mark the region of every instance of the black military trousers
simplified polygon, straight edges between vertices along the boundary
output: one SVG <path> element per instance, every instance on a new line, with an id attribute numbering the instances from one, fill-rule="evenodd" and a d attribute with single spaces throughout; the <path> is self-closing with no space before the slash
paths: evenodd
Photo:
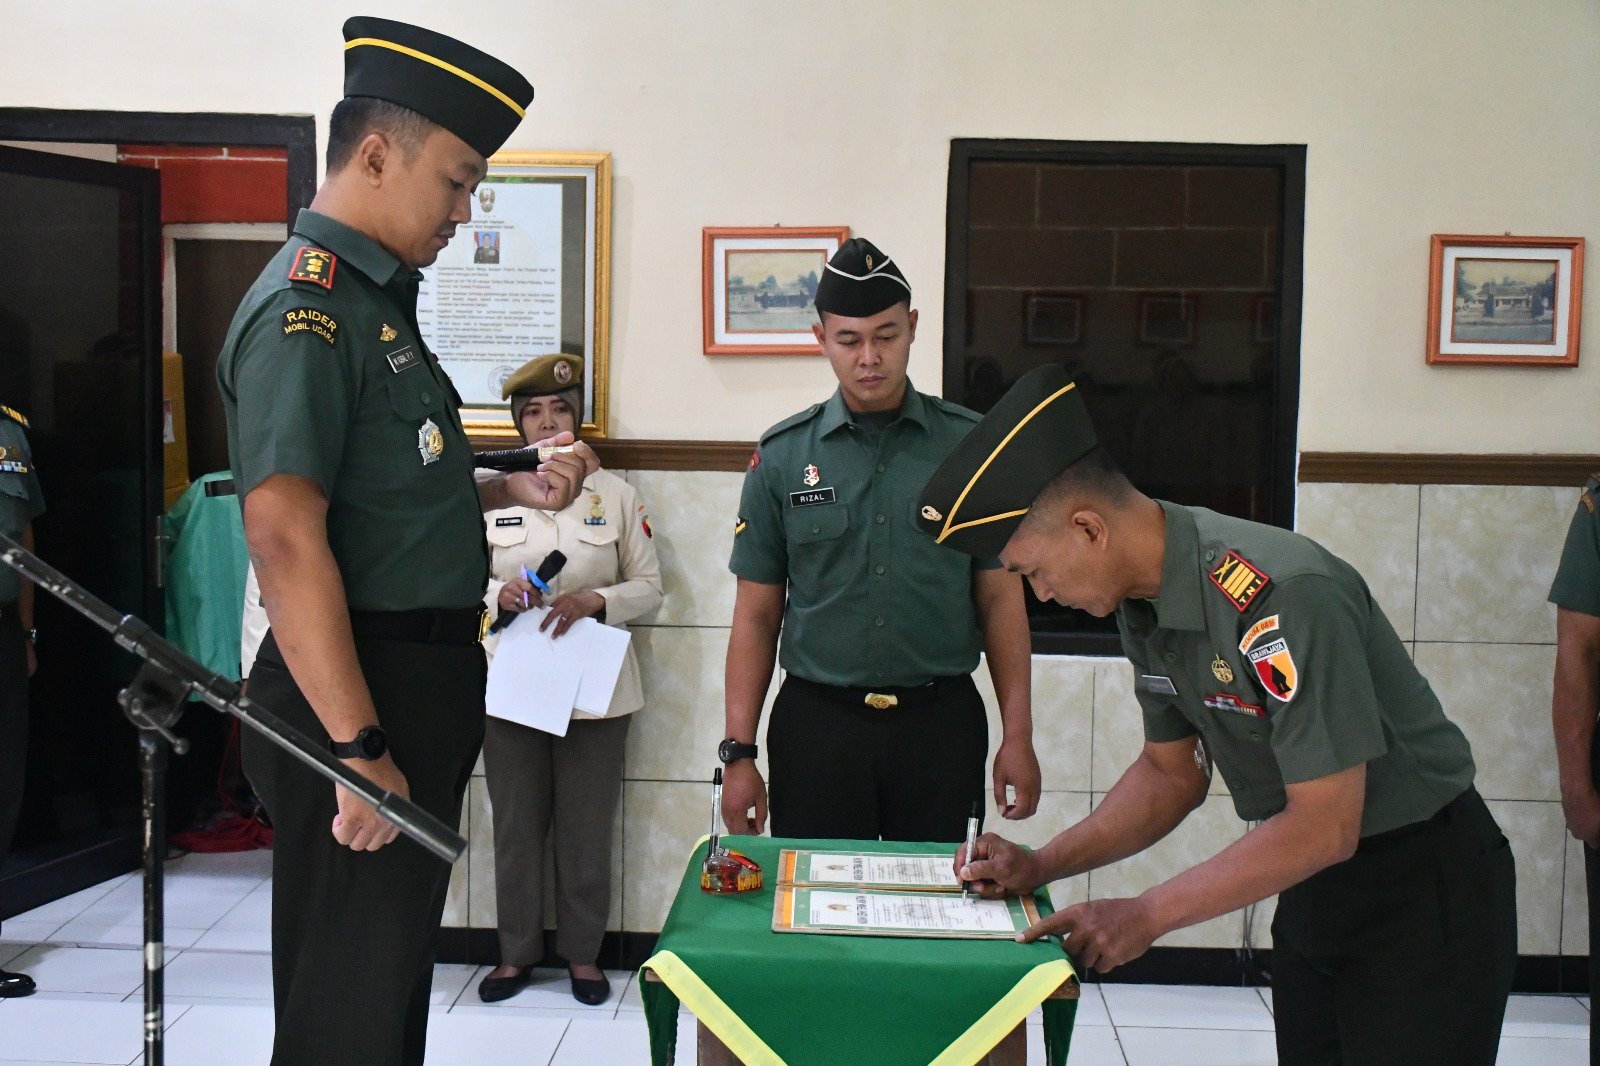
<path id="1" fill-rule="evenodd" d="M 376 852 L 354 852 L 334 841 L 330 827 L 337 811 L 334 786 L 248 730 L 242 743 L 245 771 L 274 824 L 272 951 L 276 1027 L 272 1066 L 422 1066 L 433 965 L 450 867 L 404 836 Z M 453 828 L 459 823 L 462 799 L 484 735 L 485 658 L 481 647 L 356 638 L 357 654 L 395 760 L 407 780 L 412 800 Z M 249 695 L 321 745 L 330 739 L 289 674 L 269 632 L 251 674 Z"/>
<path id="2" fill-rule="evenodd" d="M 1489 1066 L 1496 1061 L 1502 1020 L 1517 958 L 1514 862 L 1509 844 L 1475 789 L 1470 788 L 1430 820 L 1364 840 L 1354 856 L 1281 893 L 1273 926 L 1273 992 L 1279 1062 L 1296 1066 L 1446 1066 Z"/>
<path id="3" fill-rule="evenodd" d="M 27 758 L 28 721 L 28 679 L 26 665 L 26 638 L 14 603 L 0 605 L 0 865 L 2 865 L 11 844 L 22 802 Z"/>
<path id="4" fill-rule="evenodd" d="M 942 679 L 933 698 L 881 711 L 841 697 L 839 692 L 791 676 L 785 680 L 775 701 L 767 733 L 771 830 L 776 837 L 962 842 L 972 803 L 984 797 L 988 733 L 985 706 L 969 675 Z"/>

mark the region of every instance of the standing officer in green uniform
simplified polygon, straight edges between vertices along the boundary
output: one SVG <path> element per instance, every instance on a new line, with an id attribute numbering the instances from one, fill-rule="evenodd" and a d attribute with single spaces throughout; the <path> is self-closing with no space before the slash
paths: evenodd
<path id="1" fill-rule="evenodd" d="M 9 566 L 0 565 L 0 866 L 4 863 L 20 813 L 27 759 L 28 715 L 28 682 L 35 670 L 34 587 Z M 43 498 L 26 433 L 28 419 L 10 407 L 0 406 L 0 532 L 31 552 L 34 547 L 32 522 L 44 511 Z M 0 998 L 26 996 L 35 992 L 35 983 L 28 975 L 0 970 Z"/>
<path id="2" fill-rule="evenodd" d="M 484 731 L 485 658 L 480 643 L 488 559 L 481 511 L 516 504 L 559 510 L 573 499 L 594 458 L 582 444 L 535 472 L 474 479 L 471 448 L 457 412 L 459 397 L 420 335 L 415 311 L 420 274 L 470 216 L 470 199 L 492 155 L 516 127 L 534 91 L 516 70 L 477 50 L 428 30 L 373 17 L 347 21 L 345 97 L 330 117 L 326 181 L 285 246 L 248 292 L 225 339 L 218 370 L 247 542 L 271 625 L 251 673 L 250 695 L 371 779 L 454 825 Z M 273 1066 L 422 1064 L 433 961 L 449 869 L 377 817 L 372 808 L 251 734 L 245 739 L 245 769 L 276 825 L 272 930 L 276 1029 Z"/>
<path id="3" fill-rule="evenodd" d="M 1273 929 L 1273 984 L 1279 1060 L 1287 1064 L 1492 1064 L 1516 958 L 1514 871 L 1510 848 L 1474 787 L 1471 752 L 1354 569 L 1314 542 L 1290 531 L 1150 499 L 1133 488 L 1098 444 L 1079 392 L 1059 366 L 1024 376 L 932 477 L 923 496 L 923 527 L 938 542 L 980 556 L 995 554 L 1041 596 L 1103 617 L 1115 611 L 1144 716 L 1146 746 L 1091 814 L 1034 853 L 987 834 L 969 859 L 957 853 L 957 871 L 991 897 L 1093 870 L 1150 847 L 1204 801 L 1214 759 L 1241 818 L 1259 823 L 1221 853 L 1132 899 L 1100 899 L 1064 909 L 1027 930 L 1024 940 L 1056 932 L 1085 964 L 1105 971 L 1142 955 L 1156 938 L 1280 893 Z"/>
<path id="4" fill-rule="evenodd" d="M 977 421 L 975 413 L 915 390 L 906 377 L 917 321 L 908 284 L 898 267 L 868 241 L 847 240 L 826 266 L 814 298 L 821 322 L 812 328 L 840 384 L 834 395 L 763 433 L 746 475 L 730 568 L 739 580 L 726 666 L 723 816 L 731 831 L 761 832 L 768 798 L 755 759 L 758 725 L 782 630 L 781 663 L 786 673 L 768 728 L 773 833 L 779 836 L 948 841 L 961 840 L 972 804 L 981 801 L 988 736 L 985 708 L 971 677 L 983 650 L 998 695 L 1004 734 L 991 774 L 995 801 L 1006 818 L 1028 818 L 1036 808 L 1041 779 L 1031 740 L 1030 641 L 1020 582 L 990 560 L 975 561 L 928 541 L 915 530 L 916 494 L 930 473 Z"/>
<path id="5" fill-rule="evenodd" d="M 1581 492 L 1548 599 L 1557 606 L 1557 645 L 1552 712 L 1562 802 L 1569 833 L 1584 845 L 1589 918 L 1589 985 L 1592 995 L 1600 986 L 1600 874 L 1600 767 L 1600 730 L 1596 730 L 1596 717 L 1600 710 L 1600 516 L 1596 516 L 1600 474 L 1593 475 Z M 1600 1024 L 1591 1013 L 1590 1061 L 1600 1066 Z"/>

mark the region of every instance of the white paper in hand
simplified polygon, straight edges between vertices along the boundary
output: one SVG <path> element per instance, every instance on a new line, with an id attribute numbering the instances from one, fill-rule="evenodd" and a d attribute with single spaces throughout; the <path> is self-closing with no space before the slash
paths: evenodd
<path id="1" fill-rule="evenodd" d="M 486 712 L 493 716 L 565 737 L 577 698 L 582 675 L 582 663 L 564 646 L 571 632 L 558 643 L 539 631 L 539 623 L 548 612 L 546 608 L 533 608 L 517 618 L 502 632 L 488 672 L 486 692 Z"/>
<path id="2" fill-rule="evenodd" d="M 580 664 L 580 681 L 575 703 L 576 709 L 604 717 L 608 712 L 631 638 L 628 632 L 599 622 L 591 618 L 583 618 L 576 621 L 555 644 L 557 654 L 569 657 Z"/>

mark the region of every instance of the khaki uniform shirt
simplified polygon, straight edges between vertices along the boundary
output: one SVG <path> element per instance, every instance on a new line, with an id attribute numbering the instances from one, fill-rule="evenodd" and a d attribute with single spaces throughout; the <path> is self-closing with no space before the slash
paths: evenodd
<path id="1" fill-rule="evenodd" d="M 26 526 L 45 511 L 42 492 L 34 465 L 33 455 L 25 431 L 26 424 L 23 418 L 8 408 L 0 408 L 0 533 L 14 540 L 19 539 Z M 11 567 L 0 563 L 0 606 L 12 604 L 19 598 L 21 576 Z"/>
<path id="2" fill-rule="evenodd" d="M 328 500 L 327 533 L 351 609 L 383 611 L 470 607 L 480 601 L 487 577 L 488 555 L 469 442 L 458 414 L 459 396 L 419 335 L 415 314 L 419 273 L 409 271 L 369 237 L 317 212 L 301 211 L 292 237 L 252 286 L 232 321 L 219 358 L 217 374 L 227 417 L 230 456 L 241 504 L 249 492 L 273 474 L 295 475 L 318 483 Z"/>
<path id="3" fill-rule="evenodd" d="M 492 615 L 498 613 L 498 595 L 506 582 L 519 575 L 521 566 L 533 573 L 552 550 L 561 550 L 568 560 L 551 584 L 553 598 L 583 591 L 597 591 L 605 600 L 605 624 L 626 630 L 629 622 L 657 608 L 663 600 L 660 568 L 646 509 L 633 486 L 615 474 L 601 470 L 589 476 L 579 497 L 564 510 L 555 513 L 518 506 L 486 512 L 487 539 L 492 547 L 492 572 L 485 600 Z M 617 717 L 637 710 L 644 704 L 636 656 L 630 642 L 607 717 Z M 492 657 L 499 640 L 498 632 L 486 638 L 485 647 Z M 576 719 L 601 717 L 577 710 Z"/>
<path id="4" fill-rule="evenodd" d="M 1367 836 L 1426 819 L 1472 784 L 1475 769 L 1466 737 L 1448 718 L 1356 570 L 1314 542 L 1290 531 L 1164 502 L 1167 547 L 1158 601 L 1127 600 L 1116 614 L 1125 650 L 1133 664 L 1148 740 L 1161 743 L 1199 734 L 1232 795 L 1238 815 L 1247 820 L 1266 819 L 1287 806 L 1285 786 L 1331 775 L 1365 762 L 1366 788 L 1361 834 Z"/>
<path id="5" fill-rule="evenodd" d="M 1580 501 L 1572 518 L 1548 601 L 1562 608 L 1594 616 L 1600 616 L 1600 518 L 1597 514 L 1597 496 L 1600 492 L 1600 474 L 1595 474 L 1580 493 Z"/>
<path id="6" fill-rule="evenodd" d="M 762 584 L 788 584 L 779 655 L 783 670 L 816 683 L 851 687 L 905 687 L 925 684 L 937 677 L 972 673 L 978 663 L 982 640 L 971 594 L 974 570 L 998 567 L 997 560 L 980 562 L 936 543 L 917 527 L 918 498 L 929 477 L 979 419 L 974 412 L 908 387 L 899 414 L 877 440 L 853 423 L 840 393 L 776 425 L 764 433 L 746 474 L 730 567 L 735 576 Z"/>

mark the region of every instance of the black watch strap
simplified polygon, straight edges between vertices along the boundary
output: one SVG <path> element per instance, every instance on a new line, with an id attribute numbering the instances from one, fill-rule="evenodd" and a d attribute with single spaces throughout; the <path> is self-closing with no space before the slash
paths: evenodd
<path id="1" fill-rule="evenodd" d="M 742 743 L 732 738 L 727 738 L 719 744 L 718 754 L 720 761 L 725 765 L 744 758 L 755 759 L 758 754 L 758 745 Z"/>
<path id="2" fill-rule="evenodd" d="M 354 739 L 347 742 L 329 741 L 330 752 L 337 758 L 373 761 L 381 758 L 387 751 L 387 736 L 379 726 L 368 726 L 359 731 Z"/>

